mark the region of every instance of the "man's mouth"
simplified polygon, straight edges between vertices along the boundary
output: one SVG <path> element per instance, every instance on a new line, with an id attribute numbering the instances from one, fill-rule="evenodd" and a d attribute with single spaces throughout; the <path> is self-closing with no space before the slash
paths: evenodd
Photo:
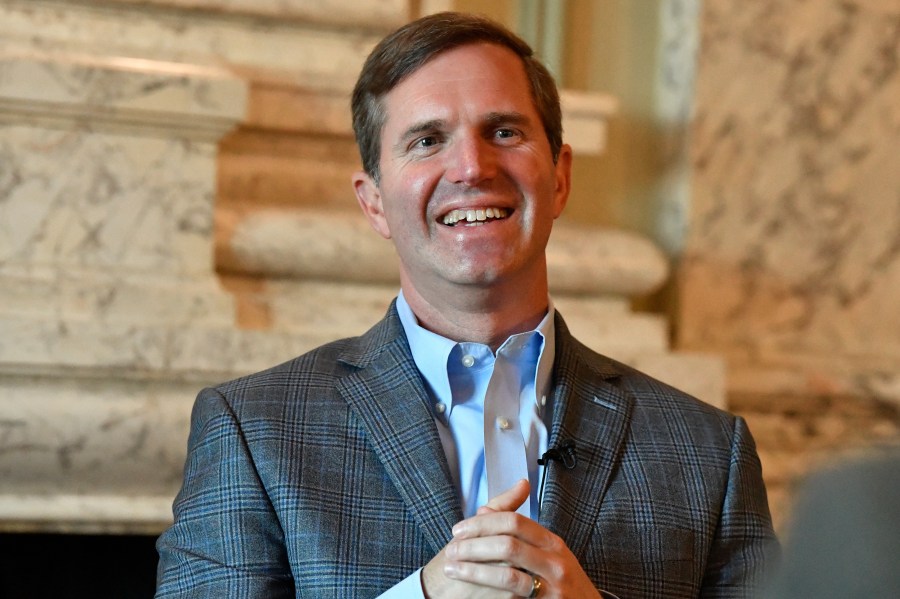
<path id="1" fill-rule="evenodd" d="M 480 209 L 462 209 L 452 210 L 443 217 L 442 221 L 444 225 L 453 226 L 459 225 L 470 226 L 479 226 L 490 220 L 504 219 L 510 214 L 510 210 L 503 208 L 496 208 L 491 207 Z"/>

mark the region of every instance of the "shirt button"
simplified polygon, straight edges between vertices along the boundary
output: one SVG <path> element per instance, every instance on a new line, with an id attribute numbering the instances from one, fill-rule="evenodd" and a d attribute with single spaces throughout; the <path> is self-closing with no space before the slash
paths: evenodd
<path id="1" fill-rule="evenodd" d="M 510 420 L 504 417 L 499 417 L 496 421 L 498 427 L 502 430 L 510 430 L 511 426 Z"/>
<path id="2" fill-rule="evenodd" d="M 545 407 L 546 405 L 547 400 L 546 395 L 542 395 L 540 402 L 541 407 Z"/>
<path id="3" fill-rule="evenodd" d="M 446 404 L 442 402 L 437 402 L 435 406 L 435 408 L 438 414 L 443 414 L 446 410 Z"/>
<path id="4" fill-rule="evenodd" d="M 462 364 L 467 368 L 472 367 L 475 363 L 475 358 L 471 355 L 466 354 L 468 355 L 463 356 L 462 359 Z"/>

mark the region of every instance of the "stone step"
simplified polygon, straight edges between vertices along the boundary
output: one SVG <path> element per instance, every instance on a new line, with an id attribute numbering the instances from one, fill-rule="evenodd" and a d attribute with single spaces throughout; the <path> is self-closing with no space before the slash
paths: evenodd
<path id="1" fill-rule="evenodd" d="M 370 22 L 365 29 L 350 27 L 322 27 L 321 23 L 288 18 L 266 18 L 265 14 L 258 15 L 210 11 L 182 10 L 177 5 L 185 2 L 157 2 L 170 4 L 170 10 L 149 7 L 143 2 L 66 2 L 62 9 L 56 1 L 34 0 L 10 0 L 0 4 L 0 50 L 52 48 L 68 53 L 95 53 L 206 65 L 226 66 L 248 78 L 247 72 L 271 73 L 277 79 L 283 79 L 315 89 L 350 89 L 369 49 L 384 32 L 403 21 L 407 15 L 396 15 Z M 378 11 L 386 5 L 380 0 L 361 0 L 359 16 L 367 14 L 370 7 Z M 286 13 L 293 9 L 286 4 L 279 2 Z M 392 0 L 389 12 L 398 0 Z M 251 6 L 249 2 L 242 2 L 243 7 Z"/>
<path id="2" fill-rule="evenodd" d="M 220 202 L 248 208 L 276 205 L 315 208 L 353 208 L 356 203 L 350 179 L 351 174 L 360 168 L 355 142 L 344 138 L 325 138 L 309 136 L 298 136 L 294 138 L 267 136 L 266 140 L 252 139 L 242 131 L 220 146 L 217 197 Z"/>
<path id="3" fill-rule="evenodd" d="M 0 270 L 0 314 L 8 318 L 61 319 L 65 321 L 92 321 L 100 323 L 132 323 L 192 326 L 233 326 L 235 318 L 234 298 L 224 292 L 214 277 L 163 277 L 152 273 L 94 269 L 14 269 L 7 267 Z"/>
<path id="4" fill-rule="evenodd" d="M 359 27 L 367 29 L 389 29 L 403 24 L 409 12 L 409 0 L 226 0 L 138 0 L 107 0 L 108 3 L 129 7 L 138 4 L 163 8 L 179 9 L 193 13 L 196 20 L 204 17 L 202 11 L 213 17 L 220 15 L 245 16 L 256 20 L 271 19 L 281 23 L 288 22 L 314 23 L 324 25 L 332 24 L 344 27 Z"/>

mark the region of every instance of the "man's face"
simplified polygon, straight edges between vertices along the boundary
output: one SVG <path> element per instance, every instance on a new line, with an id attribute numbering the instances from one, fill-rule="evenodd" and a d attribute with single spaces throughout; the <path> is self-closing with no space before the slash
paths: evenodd
<path id="1" fill-rule="evenodd" d="M 381 136 L 380 179 L 378 185 L 362 172 L 353 176 L 358 199 L 372 226 L 382 235 L 393 240 L 401 262 L 401 281 L 423 295 L 458 291 L 460 286 L 490 287 L 507 283 L 520 284 L 522 293 L 546 293 L 546 267 L 544 252 L 554 219 L 561 213 L 568 195 L 571 150 L 564 145 L 557 163 L 553 163 L 550 146 L 532 98 L 522 62 L 511 50 L 497 45 L 481 43 L 462 46 L 439 54 L 391 90 L 382 100 L 386 117 Z"/>

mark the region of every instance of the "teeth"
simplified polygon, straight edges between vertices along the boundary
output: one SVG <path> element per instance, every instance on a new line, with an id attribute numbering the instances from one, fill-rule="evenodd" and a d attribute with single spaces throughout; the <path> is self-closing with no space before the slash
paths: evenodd
<path id="1" fill-rule="evenodd" d="M 508 216 L 508 210 L 504 208 L 486 208 L 484 209 L 477 209 L 455 210 L 448 213 L 443 219 L 443 224 L 448 225 L 454 225 L 461 221 L 479 224 L 490 219 L 500 219 Z"/>

